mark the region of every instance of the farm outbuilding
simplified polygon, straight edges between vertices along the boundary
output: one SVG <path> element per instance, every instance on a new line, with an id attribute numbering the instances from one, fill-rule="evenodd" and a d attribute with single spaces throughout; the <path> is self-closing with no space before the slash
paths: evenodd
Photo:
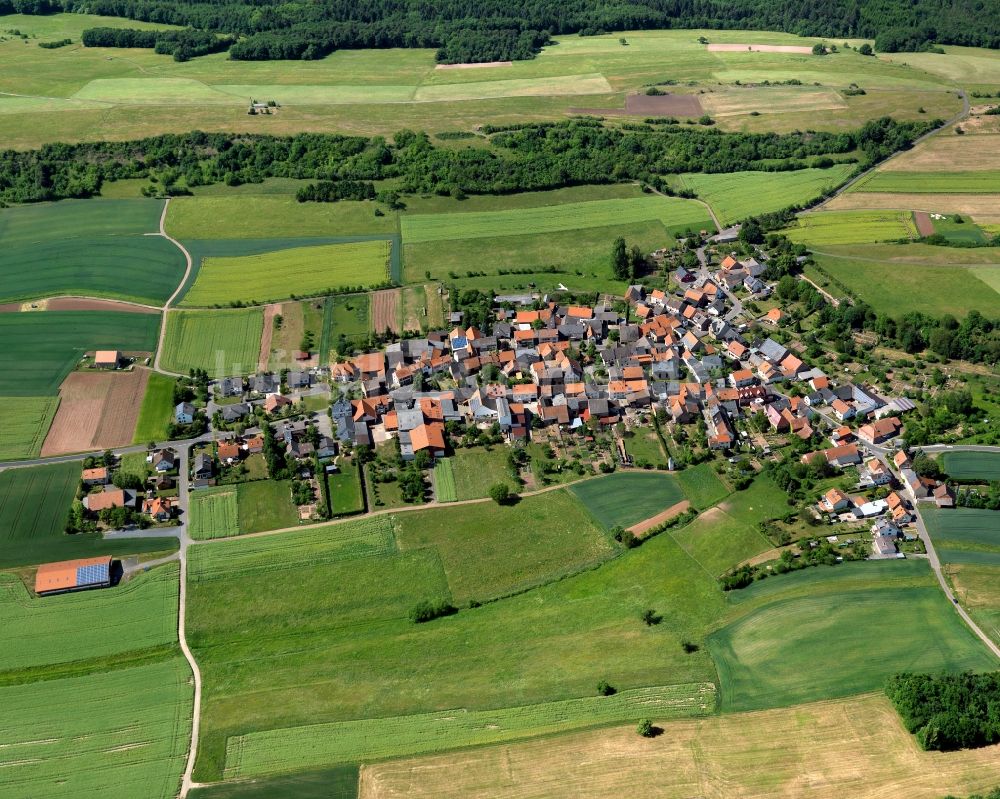
<path id="1" fill-rule="evenodd" d="M 116 350 L 98 350 L 95 355 L 94 362 L 95 367 L 99 368 L 114 369 L 118 368 L 121 358 L 121 353 Z"/>
<path id="2" fill-rule="evenodd" d="M 36 572 L 35 591 L 37 595 L 48 595 L 110 586 L 112 559 L 110 555 L 91 558 L 71 560 L 41 565 Z"/>

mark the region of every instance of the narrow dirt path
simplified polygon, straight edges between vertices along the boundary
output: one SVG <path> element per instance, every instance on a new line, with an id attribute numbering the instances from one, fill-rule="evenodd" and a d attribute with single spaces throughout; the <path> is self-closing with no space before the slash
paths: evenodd
<path id="1" fill-rule="evenodd" d="M 167 300 L 162 308 L 162 318 L 155 359 L 153 366 L 155 371 L 174 376 L 180 376 L 179 374 L 165 370 L 161 366 L 161 358 L 167 325 L 169 310 L 171 306 L 177 298 L 189 278 L 193 265 L 192 257 L 183 245 L 167 233 L 165 229 L 165 222 L 171 198 L 166 198 L 159 221 L 159 232 L 151 235 L 159 235 L 176 246 L 184 255 L 186 263 L 186 269 L 177 287 L 173 293 Z"/>

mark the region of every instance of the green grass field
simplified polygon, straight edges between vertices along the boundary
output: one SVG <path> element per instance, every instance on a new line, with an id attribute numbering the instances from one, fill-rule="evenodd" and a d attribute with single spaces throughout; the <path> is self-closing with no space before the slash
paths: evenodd
<path id="1" fill-rule="evenodd" d="M 928 531 L 936 544 L 945 548 L 980 550 L 1000 550 L 1000 511 L 995 511 L 964 508 L 946 509 L 929 508 L 920 510 Z"/>
<path id="2" fill-rule="evenodd" d="M 340 336 L 344 336 L 349 343 L 360 344 L 366 341 L 371 331 L 370 312 L 370 294 L 360 295 L 339 295 L 325 300 L 330 309 L 329 313 L 323 313 L 324 331 L 322 335 L 329 341 L 329 349 L 335 350 Z"/>
<path id="3" fill-rule="evenodd" d="M 286 481 L 263 480 L 239 484 L 237 495 L 239 532 L 244 533 L 252 533 L 292 526 L 298 523 L 298 515 L 297 510 L 291 499 L 290 484 Z"/>
<path id="4" fill-rule="evenodd" d="M 257 367 L 264 318 L 261 309 L 248 308 L 235 310 L 195 311 L 170 311 L 168 318 L 161 363 L 163 369 L 185 374 L 192 368 L 204 368 L 212 377 L 252 373 Z"/>
<path id="5" fill-rule="evenodd" d="M 690 524 L 670 533 L 680 546 L 709 573 L 718 576 L 742 562 L 771 548 L 772 544 L 752 526 L 745 524 L 729 515 L 713 509 L 702 514 Z"/>
<path id="6" fill-rule="evenodd" d="M 442 458 L 435 462 L 433 473 L 435 494 L 435 499 L 439 502 L 453 502 L 457 500 L 457 493 L 455 483 L 455 474 L 452 463 L 452 459 L 448 458 Z"/>
<path id="7" fill-rule="evenodd" d="M 872 192 L 946 194 L 950 193 L 969 194 L 981 193 L 988 194 L 996 194 L 1000 185 L 1000 171 L 918 172 L 891 170 L 875 171 L 870 177 L 852 186 L 851 191 Z"/>
<path id="8" fill-rule="evenodd" d="M 188 794 L 191 799 L 357 799 L 358 793 L 359 767 L 355 766 L 342 766 L 315 771 L 301 772 L 268 778 L 229 782 L 194 789 Z"/>
<path id="9" fill-rule="evenodd" d="M 145 393 L 140 409 L 133 441 L 135 443 L 161 442 L 167 438 L 169 425 L 173 420 L 173 395 L 174 379 L 156 372 L 150 372 Z"/>
<path id="10" fill-rule="evenodd" d="M 60 401 L 53 397 L 7 397 L 0 399 L 4 408 L 4 424 L 0 429 L 0 459 L 37 458 Z"/>
<path id="11" fill-rule="evenodd" d="M 440 556 L 452 595 L 459 601 L 482 600 L 527 588 L 608 559 L 616 553 L 616 547 L 592 522 L 570 493 L 560 491 L 523 499 L 514 505 L 498 506 L 493 502 L 399 514 L 394 518 L 400 550 L 433 548 Z"/>
<path id="12" fill-rule="evenodd" d="M 728 488 L 723 484 L 714 471 L 711 463 L 705 463 L 697 466 L 686 468 L 676 473 L 676 478 L 683 492 L 695 508 L 700 510 L 710 507 L 725 498 L 729 492 Z"/>
<path id="13" fill-rule="evenodd" d="M 989 481 L 1000 480 L 1000 453 L 993 452 L 959 451 L 943 452 L 939 460 L 945 472 L 952 478 L 963 480 L 978 480 Z"/>
<path id="14" fill-rule="evenodd" d="M 109 799 L 172 799 L 177 793 L 189 741 L 193 692 L 187 663 L 179 657 L 156 663 L 62 679 L 40 681 L 0 687 L 0 701 L 4 708 L 4 748 L 0 753 L 0 792 L 9 797 L 45 796 L 54 799 L 72 799 L 84 796 L 100 796 Z"/>
<path id="15" fill-rule="evenodd" d="M 679 185 L 694 192 L 712 207 L 722 224 L 729 224 L 751 216 L 778 210 L 793 205 L 804 204 L 847 180 L 855 166 L 844 164 L 825 169 L 808 169 L 786 172 L 742 172 L 723 174 L 688 174 L 677 176 Z"/>
<path id="16" fill-rule="evenodd" d="M 950 242 L 976 244 L 985 244 L 989 239 L 987 234 L 978 226 L 965 217 L 956 218 L 955 214 L 941 219 L 932 219 L 935 234 L 941 235 Z"/>
<path id="17" fill-rule="evenodd" d="M 0 340 L 4 345 L 0 350 L 0 396 L 30 396 L 55 395 L 61 382 L 86 351 L 101 349 L 116 349 L 127 352 L 151 352 L 156 346 L 159 324 L 159 315 L 86 311 L 41 311 L 20 313 L 0 313 Z M 25 369 L 23 365 L 31 363 L 31 369 Z"/>
<path id="18" fill-rule="evenodd" d="M 816 246 L 872 243 L 918 237 L 911 211 L 846 211 L 841 212 L 820 212 L 801 215 L 797 220 L 797 226 L 783 231 L 791 240 Z"/>
<path id="19" fill-rule="evenodd" d="M 237 486 L 225 486 L 212 489 L 200 489 L 192 494 L 190 501 L 188 524 L 188 531 L 193 539 L 199 540 L 234 536 L 240 533 L 238 521 Z"/>
<path id="20" fill-rule="evenodd" d="M 0 623 L 3 627 L 7 644 L 0 656 L 0 671 L 4 671 L 102 657 L 174 643 L 178 639 L 176 622 L 179 570 L 177 564 L 167 564 L 112 588 L 40 598 L 30 593 L 20 580 L 8 574 L 0 573 Z M 94 635 L 99 628 L 104 634 Z"/>
<path id="21" fill-rule="evenodd" d="M 708 641 L 719 671 L 721 706 L 724 711 L 746 711 L 878 690 L 889 675 L 901 671 L 939 671 L 994 670 L 996 661 L 960 620 L 936 585 L 928 587 L 853 591 L 775 601 L 713 634 Z"/>
<path id="22" fill-rule="evenodd" d="M 569 490 L 606 530 L 616 526 L 627 527 L 656 515 L 685 499 L 684 493 L 673 476 L 662 472 L 646 472 L 628 471 L 582 482 L 573 486 Z"/>
<path id="23" fill-rule="evenodd" d="M 447 459 L 452 467 L 455 499 L 462 500 L 481 498 L 488 496 L 490 487 L 499 482 L 504 482 L 514 490 L 518 489 L 507 468 L 508 447 L 503 446 L 496 446 L 488 448 L 480 447 L 456 449 L 453 456 Z"/>
<path id="24" fill-rule="evenodd" d="M 403 241 L 408 244 L 550 233 L 655 220 L 670 228 L 705 228 L 707 216 L 702 206 L 689 200 L 650 195 L 644 197 L 562 204 L 546 207 L 474 212 L 405 215 L 402 219 Z"/>
<path id="25" fill-rule="evenodd" d="M 553 734 L 582 727 L 637 720 L 646 717 L 661 719 L 690 717 L 711 712 L 715 704 L 714 685 L 706 683 L 699 685 L 679 685 L 628 690 L 609 697 L 587 697 L 526 706 L 483 711 L 454 710 L 446 712 L 323 724 L 255 733 L 230 739 L 226 759 L 226 777 L 245 777 L 278 772 L 294 768 L 313 768 L 326 765 L 426 753 L 463 747 L 478 746 L 540 735 Z"/>
<path id="26" fill-rule="evenodd" d="M 333 515 L 345 515 L 362 512 L 365 507 L 359 468 L 356 464 L 342 459 L 340 462 L 341 466 L 341 471 L 327 475 L 328 488 L 331 505 L 331 511 Z"/>
<path id="27" fill-rule="evenodd" d="M 167 550 L 177 546 L 176 539 L 125 539 L 105 540 L 97 533 L 68 535 L 64 533 L 65 524 L 81 475 L 81 467 L 79 461 L 49 465 L 6 470 L 0 473 L 0 568 L 20 566 L 76 558 Z"/>
<path id="28" fill-rule="evenodd" d="M 160 305 L 170 296 L 184 272 L 184 259 L 179 250 L 164 238 L 143 235 L 157 231 L 163 202 L 155 200 L 71 200 L 58 203 L 44 203 L 0 210 L 0 237 L 5 243 L 5 267 L 0 284 L 0 302 L 27 300 L 62 294 L 116 298 Z"/>
<path id="29" fill-rule="evenodd" d="M 189 306 L 223 305 L 235 300 L 258 303 L 283 299 L 295 295 L 302 296 L 351 287 L 359 287 L 384 283 L 389 279 L 390 241 L 384 240 L 297 247 L 261 254 L 238 257 L 205 258 L 194 283 L 183 298 L 182 305 Z"/>

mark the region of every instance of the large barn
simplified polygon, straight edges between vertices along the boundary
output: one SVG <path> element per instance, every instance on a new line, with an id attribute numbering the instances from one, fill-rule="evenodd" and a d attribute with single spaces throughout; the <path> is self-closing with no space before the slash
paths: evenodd
<path id="1" fill-rule="evenodd" d="M 112 560 L 111 555 L 91 558 L 72 560 L 41 565 L 36 572 L 35 591 L 37 595 L 48 595 L 110 586 L 111 582 L 111 570 Z"/>

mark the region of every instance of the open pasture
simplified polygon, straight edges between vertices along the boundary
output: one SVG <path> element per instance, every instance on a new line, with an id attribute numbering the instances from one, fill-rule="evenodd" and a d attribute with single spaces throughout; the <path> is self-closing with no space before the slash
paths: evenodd
<path id="1" fill-rule="evenodd" d="M 908 171 L 878 171 L 851 187 L 851 191 L 915 194 L 997 194 L 1000 189 L 1000 170 L 987 171 L 937 172 Z"/>
<path id="2" fill-rule="evenodd" d="M 192 368 L 206 369 L 212 378 L 253 372 L 258 362 L 263 324 L 263 314 L 260 308 L 201 311 L 169 311 L 161 365 L 166 370 L 185 374 Z"/>
<path id="3" fill-rule="evenodd" d="M 616 795 L 682 799 L 698 796 L 752 796 L 761 799 L 790 799 L 808 794 L 816 799 L 895 796 L 903 784 L 907 796 L 924 799 L 989 792 L 999 780 L 997 746 L 948 753 L 922 752 L 900 723 L 898 716 L 884 695 L 872 694 L 860 697 L 800 705 L 793 708 L 664 721 L 664 734 L 652 739 L 637 738 L 634 725 L 570 733 L 538 741 L 527 741 L 362 766 L 360 799 L 406 796 L 410 799 L 537 799 L 603 799 Z"/>
<path id="4" fill-rule="evenodd" d="M 855 166 L 844 164 L 825 169 L 807 169 L 784 172 L 741 172 L 721 174 L 686 174 L 678 176 L 676 180 L 681 187 L 696 193 L 698 197 L 710 205 L 724 226 L 751 216 L 778 210 L 793 205 L 804 204 L 835 188 L 847 180 Z"/>
<path id="5" fill-rule="evenodd" d="M 355 514 L 364 511 L 365 507 L 359 467 L 355 463 L 343 459 L 339 460 L 340 468 L 338 472 L 326 474 L 331 508 L 331 512 L 334 516 Z"/>
<path id="6" fill-rule="evenodd" d="M 836 90 L 824 87 L 751 86 L 747 87 L 729 87 L 711 90 L 698 97 L 708 114 L 714 117 L 745 116 L 753 112 L 760 114 L 778 114 L 841 111 L 848 107 L 843 96 Z"/>
<path id="7" fill-rule="evenodd" d="M 174 643 L 177 637 L 178 565 L 171 563 L 137 575 L 126 583 L 105 589 L 43 597 L 34 596 L 14 575 L 0 573 L 0 623 L 3 627 L 7 644 L 0 656 L 0 671 L 5 671 L 106 656 Z M 94 635 L 99 628 L 103 634 Z"/>
<path id="8" fill-rule="evenodd" d="M 796 226 L 783 231 L 794 242 L 817 246 L 860 244 L 916 238 L 918 234 L 914 224 L 912 211 L 854 211 L 832 212 L 822 211 L 800 215 L 797 219 Z"/>
<path id="9" fill-rule="evenodd" d="M 511 476 L 508 468 L 507 457 L 509 450 L 505 445 L 489 447 L 459 448 L 445 462 L 451 463 L 453 470 L 456 499 L 463 500 L 487 497 L 491 486 L 498 482 L 504 482 L 516 489 L 515 481 Z"/>
<path id="10" fill-rule="evenodd" d="M 959 451 L 943 452 L 939 460 L 945 472 L 954 479 L 974 481 L 975 480 L 989 481 L 1000 480 L 1000 453 L 994 452 Z"/>
<path id="11" fill-rule="evenodd" d="M 0 209 L 0 237 L 5 243 L 5 267 L 0 285 L 0 301 L 26 300 L 61 294 L 117 298 L 159 305 L 171 294 L 184 270 L 184 259 L 176 247 L 161 237 L 143 235 L 157 231 L 163 201 L 139 199 L 133 200 L 67 201 Z"/>
<path id="12" fill-rule="evenodd" d="M 701 229 L 706 223 L 706 213 L 698 203 L 687 200 L 652 195 L 643 197 L 561 204 L 547 207 L 510 209 L 487 212 L 472 212 L 404 215 L 402 219 L 402 239 L 408 244 L 454 240 L 461 240 L 549 233 L 655 220 L 670 228 L 682 229 L 689 227 Z"/>
<path id="13" fill-rule="evenodd" d="M 54 395 L 62 382 L 85 352 L 101 349 L 117 349 L 124 352 L 151 352 L 155 349 L 159 323 L 159 315 L 86 311 L 42 311 L 22 313 L 0 313 L 0 340 L 5 344 L 0 350 L 0 396 L 29 396 Z M 31 369 L 25 369 L 24 364 L 31 364 Z"/>
<path id="14" fill-rule="evenodd" d="M 482 600 L 515 592 L 574 572 L 615 556 L 617 548 L 590 519 L 574 497 L 561 490 L 541 496 L 525 498 L 513 505 L 499 506 L 492 502 L 479 504 L 402 513 L 394 517 L 397 541 L 402 551 L 432 547 L 440 557 L 452 596 L 459 601 Z"/>
<path id="15" fill-rule="evenodd" d="M 609 697 L 593 696 L 534 705 L 482 711 L 451 709 L 436 713 L 331 723 L 254 733 L 230 739 L 226 757 L 226 776 L 243 777 L 284 771 L 293 768 L 314 768 L 331 764 L 373 760 L 475 746 L 555 733 L 582 727 L 643 718 L 667 719 L 703 715 L 714 710 L 715 692 L 711 683 L 625 690 Z"/>
<path id="16" fill-rule="evenodd" d="M 901 671 L 942 671 L 987 670 L 997 667 L 993 657 L 962 623 L 936 585 L 919 588 L 885 588 L 800 597 L 772 602 L 709 636 L 709 645 L 719 672 L 721 705 L 724 711 L 753 710 L 877 690 L 890 674 Z"/>
<path id="17" fill-rule="evenodd" d="M 236 497 L 238 508 L 238 524 L 240 533 L 251 533 L 293 526 L 298 523 L 298 511 L 291 498 L 291 487 L 289 481 L 262 480 L 243 483 L 238 486 Z"/>
<path id="18" fill-rule="evenodd" d="M 58 407 L 58 399 L 50 397 L 6 397 L 1 399 L 4 409 L 4 423 L 0 430 L 0 460 L 37 457 Z"/>
<path id="19" fill-rule="evenodd" d="M 239 534 L 237 496 L 238 486 L 224 486 L 212 489 L 200 489 L 191 496 L 189 509 L 188 530 L 192 538 L 199 540 L 234 536 Z"/>
<path id="20" fill-rule="evenodd" d="M 1000 549 L 1000 511 L 965 508 L 946 509 L 929 508 L 920 510 L 928 531 L 936 544 L 945 548 L 983 550 Z"/>
<path id="21" fill-rule="evenodd" d="M 329 349 L 336 350 L 341 336 L 350 344 L 360 345 L 367 340 L 371 332 L 370 313 L 371 298 L 368 293 L 358 295 L 340 295 L 327 298 L 326 303 L 330 313 L 324 313 L 323 321 L 324 325 L 323 338 L 329 342 Z"/>
<path id="22" fill-rule="evenodd" d="M 177 795 L 189 740 L 193 692 L 187 663 L 179 657 L 157 663 L 70 678 L 0 687 L 5 722 L 4 749 L 0 751 L 0 792 L 9 797 L 45 796 L 54 799 L 99 796 L 109 799 L 169 799 Z"/>
<path id="23" fill-rule="evenodd" d="M 183 298 L 182 306 L 200 306 L 223 305 L 237 300 L 257 304 L 286 298 L 290 296 L 316 294 L 352 286 L 363 286 L 385 283 L 389 278 L 391 243 L 387 239 L 297 247 L 252 255 L 228 257 L 207 257 L 202 262 L 195 281 Z"/>
<path id="24" fill-rule="evenodd" d="M 725 498 L 729 492 L 728 488 L 718 477 L 714 471 L 711 462 L 692 467 L 688 467 L 674 474 L 684 494 L 691 502 L 693 507 L 700 510 L 710 507 Z"/>
<path id="25" fill-rule="evenodd" d="M 124 446 L 132 442 L 150 371 L 140 367 L 128 372 L 71 372 L 60 388 L 59 407 L 41 450 L 42 457 Z"/>
<path id="26" fill-rule="evenodd" d="M 684 493 L 673 476 L 662 472 L 622 471 L 611 475 L 581 482 L 568 489 L 606 530 L 617 526 L 626 527 L 656 515 L 684 499 Z"/>
<path id="27" fill-rule="evenodd" d="M 690 524 L 669 532 L 685 551 L 711 574 L 718 576 L 746 560 L 771 548 L 772 544 L 752 526 L 738 520 L 716 508 L 704 512 Z"/>

